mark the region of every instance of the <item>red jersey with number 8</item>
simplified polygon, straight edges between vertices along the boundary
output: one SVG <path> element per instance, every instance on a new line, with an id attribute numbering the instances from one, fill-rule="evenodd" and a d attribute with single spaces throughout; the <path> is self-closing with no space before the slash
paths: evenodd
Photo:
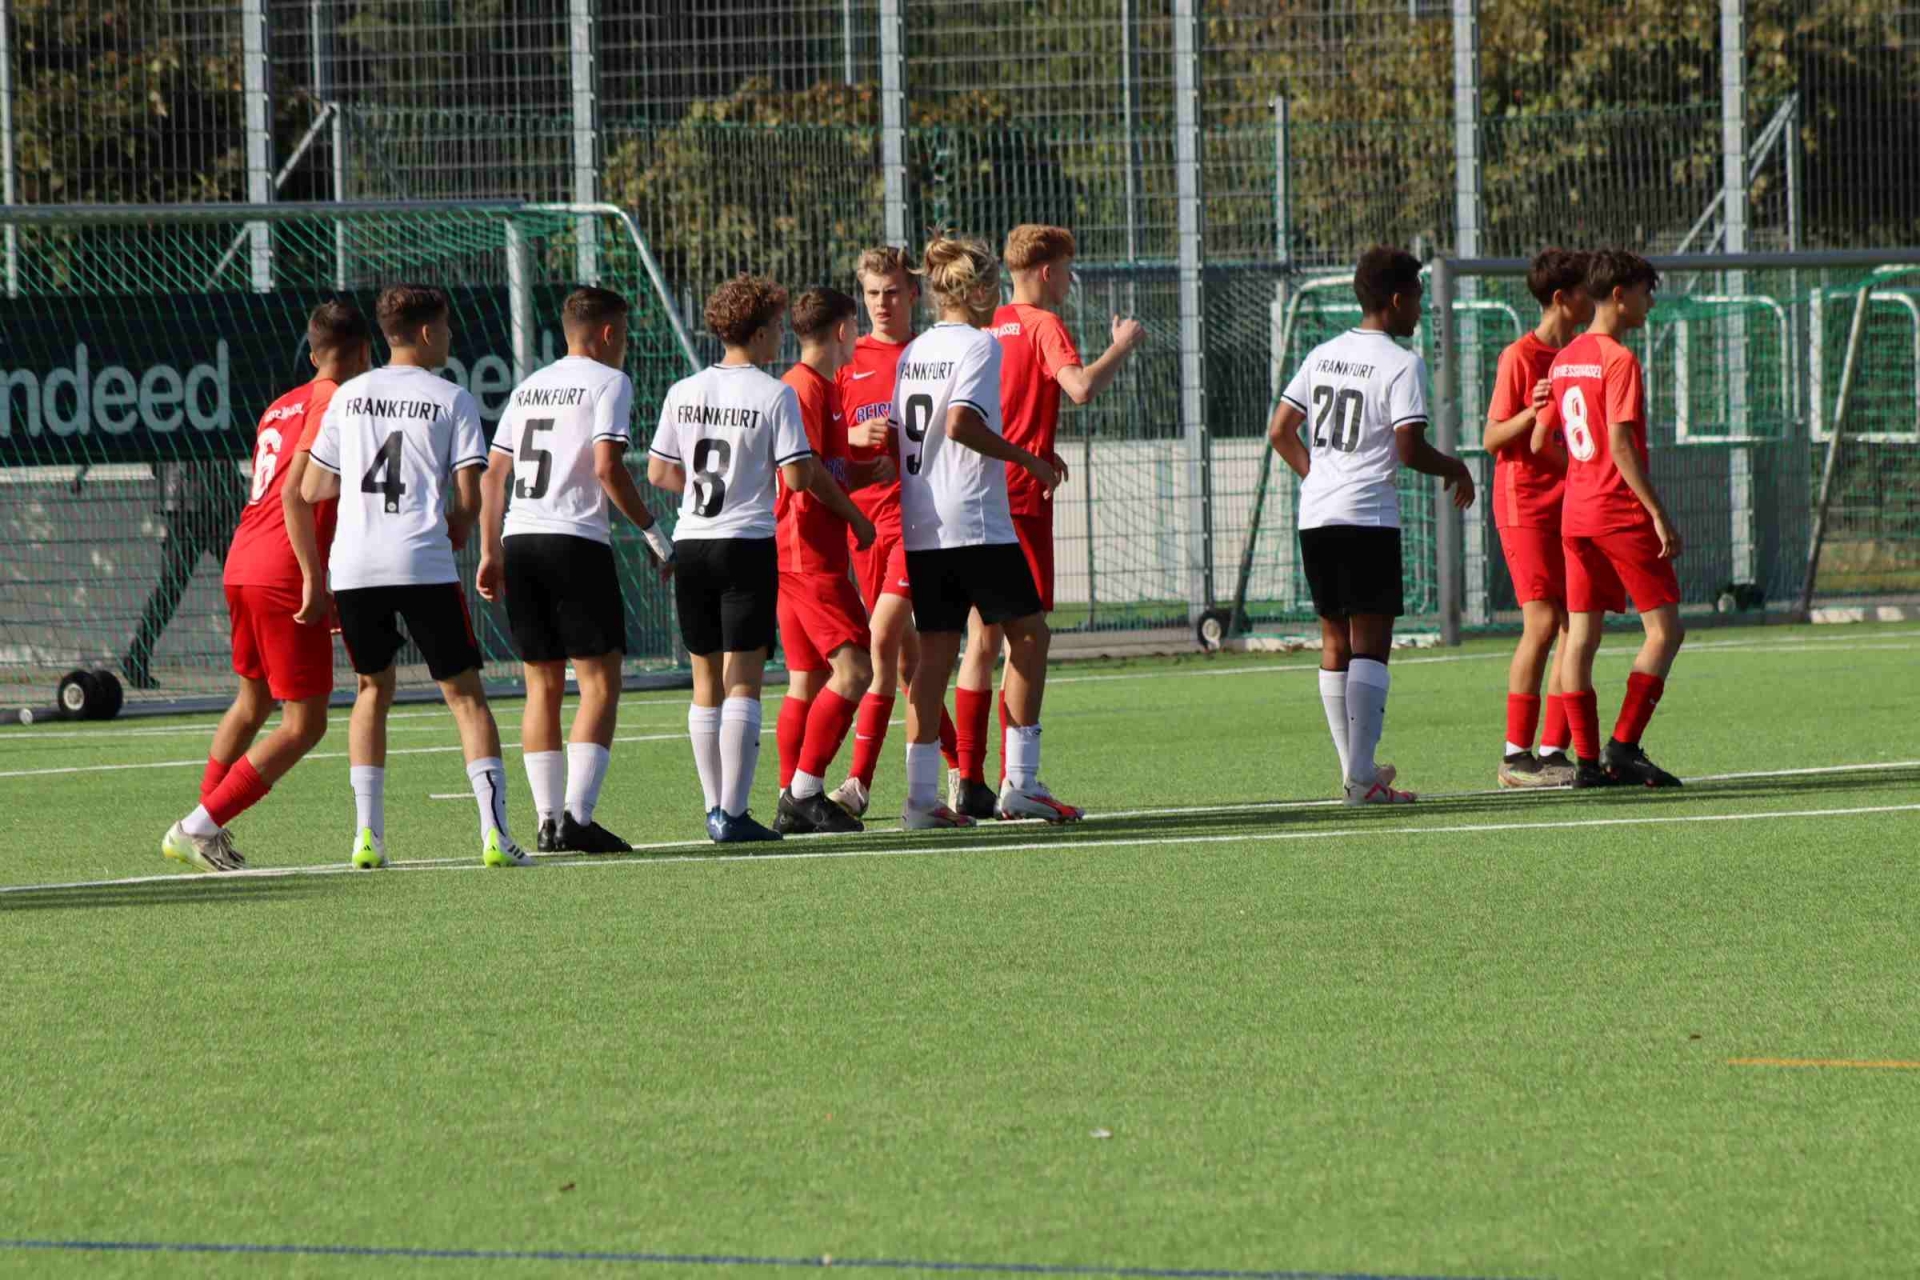
<path id="1" fill-rule="evenodd" d="M 286 530 L 282 499 L 287 470 L 296 453 L 310 449 L 338 383 L 317 378 L 277 399 L 263 414 L 258 427 L 249 496 L 229 550 L 223 577 L 223 585 L 280 587 L 298 592 L 303 578 Z M 334 531 L 337 502 L 330 500 L 314 506 L 321 564 L 325 564 Z"/>
<path id="2" fill-rule="evenodd" d="M 1643 469 L 1648 465 L 1647 418 L 1643 377 L 1638 359 L 1612 336 L 1583 333 L 1559 353 L 1550 369 L 1551 397 L 1547 412 L 1549 423 L 1563 431 L 1569 458 L 1561 532 L 1567 537 L 1588 537 L 1653 525 L 1651 517 L 1615 465 L 1610 445 L 1610 424 L 1627 424 Z"/>

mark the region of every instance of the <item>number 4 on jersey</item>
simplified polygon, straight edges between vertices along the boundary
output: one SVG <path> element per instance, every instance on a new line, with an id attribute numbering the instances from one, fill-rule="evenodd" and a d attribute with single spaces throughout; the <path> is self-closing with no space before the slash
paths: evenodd
<path id="1" fill-rule="evenodd" d="M 402 475 L 402 432 L 394 431 L 389 433 L 363 478 L 360 486 L 363 493 L 377 493 L 383 495 L 385 513 L 399 513 L 400 500 L 407 492 Z"/>

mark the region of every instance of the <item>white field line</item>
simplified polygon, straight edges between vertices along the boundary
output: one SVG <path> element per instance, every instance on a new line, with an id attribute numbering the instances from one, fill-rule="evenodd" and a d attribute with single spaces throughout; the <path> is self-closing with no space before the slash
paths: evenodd
<path id="1" fill-rule="evenodd" d="M 1865 642 L 1853 643 L 1726 641 L 1693 644 L 1684 651 L 1690 654 L 1699 650 L 1761 650 L 1772 653 L 1908 651 L 1920 644 Z M 1143 672 L 1049 678 L 1048 685 L 1152 679 L 1182 676 L 1207 677 L 1318 672 L 1318 665 L 1270 664 L 1206 670 Z M 204 766 L 204 759 L 78 766 L 0 771 L 0 779 Z M 1443 655 L 1396 659 L 1394 666 L 1444 664 L 1490 661 L 1511 662 L 1511 654 L 1498 653 Z M 67 731 L 65 736 L 102 738 L 161 734 L 160 730 Z M 615 743 L 641 743 L 688 740 L 684 732 L 615 737 Z M 392 749 L 388 755 L 443 754 L 461 750 L 457 745 Z M 1634 649 L 1602 650 L 1602 657 L 1632 658 Z M 346 752 L 324 752 L 302 758 L 309 760 L 342 759 Z M 207 731 L 184 728 L 163 731 L 168 734 L 199 735 Z M 517 743 L 503 743 L 503 748 L 519 749 Z M 445 713 L 414 713 L 421 718 Z M 31 730 L 1 736 L 25 736 Z M 62 731 L 51 731 L 45 736 L 52 737 Z"/>
<path id="2" fill-rule="evenodd" d="M 1760 650 L 1780 653 L 1906 651 L 1920 646 L 1920 628 L 1892 628 L 1877 632 L 1874 640 L 1841 641 L 1820 637 L 1693 641 L 1682 652 L 1688 656 L 1704 650 Z M 1049 677 L 1048 686 L 1183 677 L 1209 678 L 1230 676 L 1318 672 L 1316 663 L 1272 663 L 1205 669 L 1179 669 Z M 205 735 L 219 721 L 217 716 L 200 723 L 155 727 L 88 730 L 55 730 L 39 728 L 0 729 L 0 745 L 15 739 L 31 741 L 65 738 L 107 739 Z M 1394 657 L 1392 666 L 1511 661 L 1511 653 L 1498 652 Z M 668 697 L 623 696 L 621 706 L 687 705 L 684 693 Z M 449 713 L 442 708 L 391 714 L 389 723 L 417 719 L 449 720 Z M 1637 650 L 1629 643 L 1601 648 L 1600 658 L 1629 660 Z M 1915 636 L 1915 643 L 1886 643 L 1884 637 Z M 346 725 L 348 716 L 332 714 L 329 725 Z"/>
<path id="3" fill-rule="evenodd" d="M 1247 832 L 1200 836 L 1161 836 L 1076 840 L 1064 837 L 1040 841 L 867 848 L 859 841 L 818 850 L 724 856 L 713 852 L 641 859 L 615 858 L 548 863 L 555 868 L 649 867 L 684 863 L 748 864 L 821 859 L 938 856 L 1035 851 L 1080 852 L 1109 848 L 1182 846 L 1378 836 L 1415 837 L 1503 832 L 1768 821 L 1811 818 L 1834 818 L 1920 812 L 1920 803 L 1710 815 L 1662 815 L 1546 821 L 1473 823 L 1441 826 L 1389 826 L 1373 824 L 1286 832 Z M 357 874 L 350 866 L 338 865 L 265 869 L 196 876 L 184 873 L 48 884 L 0 886 L 0 895 L 163 883 L 205 883 L 242 879 Z M 438 859 L 394 862 L 391 869 L 417 872 L 486 870 L 474 860 Z M 636 847 L 712 850 L 704 841 Z"/>

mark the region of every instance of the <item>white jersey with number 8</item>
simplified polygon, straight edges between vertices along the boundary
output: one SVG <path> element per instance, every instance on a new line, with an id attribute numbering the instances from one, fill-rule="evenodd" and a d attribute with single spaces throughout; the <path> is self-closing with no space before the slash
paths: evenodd
<path id="1" fill-rule="evenodd" d="M 1314 349 L 1283 393 L 1284 400 L 1306 415 L 1311 468 L 1300 488 L 1299 529 L 1337 525 L 1397 528 L 1401 525 L 1396 481 L 1399 464 L 1397 431 L 1426 425 L 1425 363 L 1383 331 L 1353 329 Z"/>
<path id="2" fill-rule="evenodd" d="M 337 388 L 310 453 L 312 463 L 341 477 L 337 527 L 329 563 L 331 587 L 336 591 L 381 586 L 438 584 L 459 580 L 446 515 L 451 479 L 456 470 L 487 465 L 487 444 L 476 402 L 466 390 L 421 367 L 392 365 L 356 377 Z"/>
<path id="3" fill-rule="evenodd" d="M 714 365 L 675 384 L 666 395 L 650 453 L 685 469 L 687 479 L 674 536 L 676 541 L 732 538 L 771 539 L 775 534 L 775 478 L 779 467 L 812 456 L 794 389 L 752 365 Z"/>
<path id="4" fill-rule="evenodd" d="M 989 332 L 961 323 L 944 321 L 913 340 L 900 357 L 889 426 L 900 432 L 900 481 L 904 546 L 910 551 L 1016 543 L 1006 484 L 1006 464 L 946 439 L 948 409 L 963 406 L 977 411 L 994 434 L 1003 434 L 1000 388 L 1002 346 Z"/>

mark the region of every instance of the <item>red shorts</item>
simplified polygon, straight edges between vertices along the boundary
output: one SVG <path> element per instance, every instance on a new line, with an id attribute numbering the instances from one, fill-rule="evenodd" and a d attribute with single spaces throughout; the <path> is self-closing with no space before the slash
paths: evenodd
<path id="1" fill-rule="evenodd" d="M 1545 601 L 1564 607 L 1567 597 L 1567 557 L 1562 538 L 1557 530 L 1528 527 L 1500 527 L 1498 533 L 1514 587 L 1517 604 Z"/>
<path id="2" fill-rule="evenodd" d="M 305 625 L 295 622 L 293 615 L 300 607 L 300 592 L 277 587 L 245 585 L 225 587 L 231 623 L 232 667 L 243 678 L 266 681 L 272 698 L 283 701 L 297 701 L 330 694 L 333 688 L 333 644 L 327 624 Z"/>
<path id="3" fill-rule="evenodd" d="M 1573 613 L 1624 612 L 1629 595 L 1636 610 L 1644 614 L 1662 606 L 1680 603 L 1680 590 L 1671 560 L 1661 560 L 1659 538 L 1650 524 L 1588 537 L 1565 536 L 1567 607 Z"/>
<path id="4" fill-rule="evenodd" d="M 778 618 L 780 640 L 789 671 L 815 671 L 829 668 L 828 655 L 844 645 L 852 644 L 864 653 L 872 646 L 867 618 L 858 590 L 844 574 L 783 572 L 779 575 Z"/>
<path id="5" fill-rule="evenodd" d="M 866 551 L 852 550 L 853 565 L 859 585 L 858 595 L 869 614 L 875 609 L 881 595 L 895 595 L 911 601 L 912 594 L 907 572 L 903 535 L 898 527 L 880 529 L 873 543 Z"/>
<path id="6" fill-rule="evenodd" d="M 1017 538 L 1027 561 L 1041 604 L 1042 612 L 1051 612 L 1055 606 L 1055 583 L 1053 521 L 1051 512 L 1033 515 L 1014 514 L 1012 518 Z"/>

